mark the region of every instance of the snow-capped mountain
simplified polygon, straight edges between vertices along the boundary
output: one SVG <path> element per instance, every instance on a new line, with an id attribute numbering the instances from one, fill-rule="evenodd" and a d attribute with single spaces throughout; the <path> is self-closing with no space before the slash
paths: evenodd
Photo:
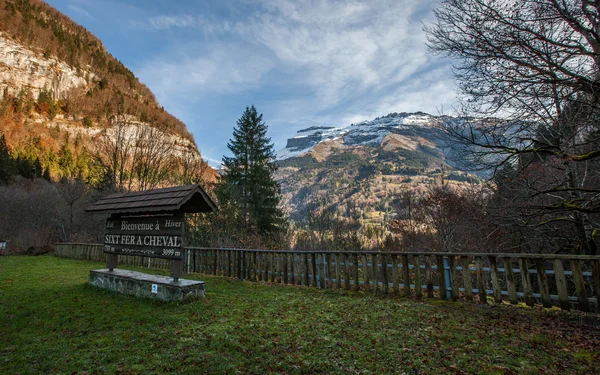
<path id="1" fill-rule="evenodd" d="M 277 152 L 277 160 L 283 160 L 304 155 L 314 150 L 317 145 L 336 144 L 340 148 L 359 146 L 375 147 L 384 146 L 392 147 L 391 143 L 398 147 L 413 150 L 420 145 L 436 148 L 445 155 L 446 146 L 438 124 L 443 120 L 448 118 L 444 116 L 434 116 L 423 112 L 407 113 L 403 112 L 389 114 L 370 121 L 365 121 L 343 127 L 325 127 L 315 126 L 300 130 L 294 137 L 288 139 L 285 148 Z"/>
<path id="2" fill-rule="evenodd" d="M 359 211 L 362 222 L 377 225 L 383 225 L 393 218 L 393 204 L 402 191 L 410 191 L 416 195 L 423 194 L 429 187 L 443 180 L 449 184 L 458 185 L 480 181 L 477 177 L 464 172 L 457 166 L 450 143 L 440 125 L 447 121 L 462 121 L 462 119 L 445 116 L 435 116 L 421 112 L 411 113 L 393 113 L 367 121 L 342 127 L 313 126 L 299 131 L 287 141 L 286 147 L 277 153 L 279 168 L 275 175 L 281 186 L 283 203 L 294 220 L 301 222 L 311 213 L 326 210 L 345 216 L 352 210 Z"/>

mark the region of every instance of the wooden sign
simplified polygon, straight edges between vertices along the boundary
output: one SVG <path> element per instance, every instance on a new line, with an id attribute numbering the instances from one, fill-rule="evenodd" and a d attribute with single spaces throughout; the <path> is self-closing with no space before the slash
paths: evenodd
<path id="1" fill-rule="evenodd" d="M 104 252 L 109 254 L 126 255 L 133 255 L 178 260 L 183 260 L 184 214 L 154 216 L 110 218 L 106 222 L 104 242 Z"/>

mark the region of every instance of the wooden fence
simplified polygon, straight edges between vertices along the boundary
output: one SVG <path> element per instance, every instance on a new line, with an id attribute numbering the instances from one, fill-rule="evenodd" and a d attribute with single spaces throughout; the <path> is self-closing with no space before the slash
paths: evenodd
<path id="1" fill-rule="evenodd" d="M 489 299 L 497 303 L 507 300 L 514 304 L 522 301 L 531 306 L 539 303 L 546 307 L 557 305 L 566 310 L 574 307 L 583 311 L 600 311 L 600 256 L 519 254 L 457 253 L 421 253 L 354 251 L 337 252 L 315 251 L 286 251 L 198 248 L 186 248 L 184 272 L 217 275 L 252 281 L 263 281 L 330 289 L 364 290 L 378 293 L 457 300 L 461 298 L 487 303 Z M 57 244 L 56 255 L 64 257 L 102 261 L 106 260 L 100 244 Z M 140 266 L 169 269 L 167 260 L 120 256 L 119 263 Z"/>

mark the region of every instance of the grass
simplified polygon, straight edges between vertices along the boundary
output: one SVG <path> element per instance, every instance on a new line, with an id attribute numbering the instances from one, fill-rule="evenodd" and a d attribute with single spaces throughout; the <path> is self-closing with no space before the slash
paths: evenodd
<path id="1" fill-rule="evenodd" d="M 600 319 L 595 315 L 505 306 L 481 306 L 474 304 L 381 298 L 370 295 L 234 281 L 218 277 L 200 277 L 206 281 L 208 294 L 204 300 L 184 304 L 168 303 L 133 298 L 93 288 L 86 284 L 89 269 L 102 268 L 103 264 L 44 256 L 40 257 L 0 257 L 0 374 L 156 374 L 171 373 L 194 374 L 377 374 L 397 373 L 418 374 L 455 374 L 470 373 L 503 374 L 543 373 L 580 374 L 597 373 L 600 359 Z"/>

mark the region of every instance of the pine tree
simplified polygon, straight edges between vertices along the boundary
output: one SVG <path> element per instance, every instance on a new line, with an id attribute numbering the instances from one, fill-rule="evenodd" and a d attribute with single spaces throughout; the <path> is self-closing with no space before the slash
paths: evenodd
<path id="1" fill-rule="evenodd" d="M 277 232 L 281 231 L 285 222 L 282 211 L 278 207 L 280 199 L 280 186 L 274 179 L 273 175 L 276 169 L 274 162 L 274 146 L 267 134 L 267 127 L 262 118 L 262 114 L 258 115 L 255 107 L 251 106 L 245 110 L 234 129 L 233 137 L 227 145 L 233 155 L 232 157 L 223 157 L 223 164 L 227 172 L 223 179 L 221 189 L 227 189 L 232 190 L 230 196 L 239 207 L 239 220 L 244 228 L 251 231 L 255 229 L 261 234 Z"/>
<path id="2" fill-rule="evenodd" d="M 75 163 L 74 157 L 69 144 L 69 135 L 67 134 L 64 142 L 60 149 L 58 163 L 62 173 L 63 178 L 64 177 L 70 178 L 74 177 Z"/>
<path id="3" fill-rule="evenodd" d="M 12 158 L 10 152 L 3 133 L 0 137 L 0 184 L 8 184 L 11 180 L 14 173 L 14 163 Z"/>
<path id="4" fill-rule="evenodd" d="M 37 156 L 33 164 L 33 166 L 34 178 L 38 178 L 42 177 L 43 173 L 43 168 L 40 160 Z"/>

